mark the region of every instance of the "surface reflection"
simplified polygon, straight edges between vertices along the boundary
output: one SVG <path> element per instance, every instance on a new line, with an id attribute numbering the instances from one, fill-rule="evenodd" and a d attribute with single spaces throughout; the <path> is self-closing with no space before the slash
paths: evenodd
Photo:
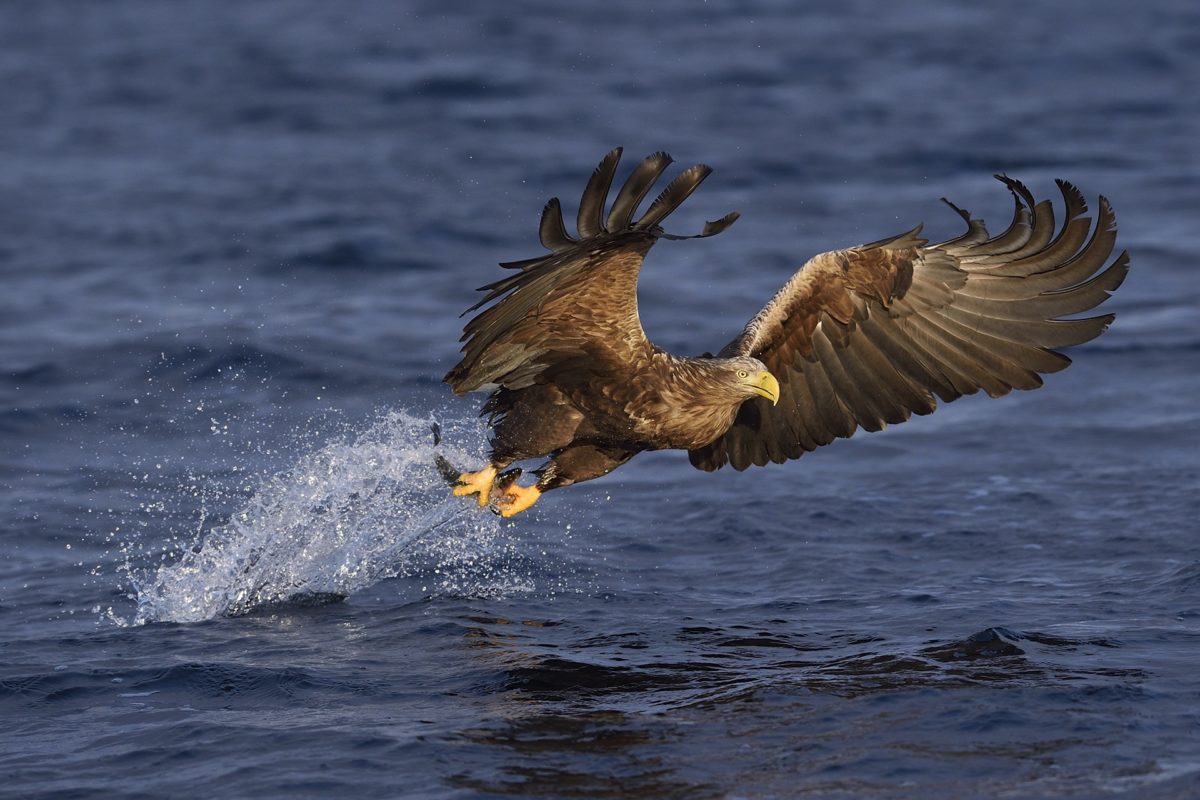
<path id="1" fill-rule="evenodd" d="M 678 628 L 673 635 L 650 639 L 671 644 L 647 648 L 647 637 L 637 632 L 598 634 L 567 622 L 520 622 L 488 616 L 472 618 L 465 642 L 486 667 L 487 684 L 478 686 L 483 722 L 449 734 L 464 754 L 461 767 L 447 779 L 452 787 L 506 796 L 621 797 L 724 797 L 730 792 L 773 793 L 869 791 L 854 780 L 855 764 L 865 759 L 927 762 L 934 773 L 949 758 L 986 774 L 1022 753 L 1029 764 L 1051 764 L 1058 752 L 1087 745 L 1088 738 L 1029 736 L 1018 742 L 1002 738 L 983 747 L 964 747 L 955 730 L 1001 731 L 1032 711 L 1019 707 L 962 708 L 940 719 L 928 713 L 928 691 L 942 692 L 942 707 L 971 687 L 1002 684 L 1017 694 L 1069 697 L 1082 684 L 1099 681 L 1141 682 L 1141 671 L 1104 668 L 1091 662 L 1096 648 L 1118 647 L 1108 640 L 1077 640 L 992 626 L 960 639 L 901 643 L 849 631 L 819 634 L 739 625 Z"/>
<path id="2" fill-rule="evenodd" d="M 483 774 L 457 773 L 449 779 L 453 786 L 503 795 L 536 796 L 647 798 L 701 798 L 725 796 L 723 791 L 715 786 L 682 778 L 663 756 L 680 737 L 673 727 L 650 718 L 613 711 L 592 711 L 575 714 L 539 712 L 492 727 L 471 728 L 458 734 L 468 742 L 509 750 L 509 756 Z"/>

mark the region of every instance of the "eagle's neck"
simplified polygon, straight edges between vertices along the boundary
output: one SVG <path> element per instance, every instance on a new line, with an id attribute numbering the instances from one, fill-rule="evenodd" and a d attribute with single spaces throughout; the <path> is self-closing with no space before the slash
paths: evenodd
<path id="1" fill-rule="evenodd" d="M 732 424 L 739 408 L 747 397 L 727 380 L 729 368 L 725 359 L 679 357 L 660 351 L 655 353 L 643 385 L 644 389 L 628 408 L 636 431 L 648 441 L 650 449 L 682 448 L 692 449 L 704 446 L 726 432 Z"/>

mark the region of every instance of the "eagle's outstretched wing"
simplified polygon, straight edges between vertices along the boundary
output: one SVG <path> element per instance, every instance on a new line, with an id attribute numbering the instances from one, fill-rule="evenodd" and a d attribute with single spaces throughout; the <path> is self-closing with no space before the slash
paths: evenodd
<path id="1" fill-rule="evenodd" d="M 444 378 L 457 395 L 482 388 L 522 389 L 536 382 L 553 382 L 555 369 L 568 369 L 582 361 L 630 365 L 647 356 L 649 346 L 639 320 L 636 295 L 637 278 L 644 256 L 658 238 L 693 238 L 666 234 L 658 225 L 694 191 L 712 170 L 703 164 L 690 167 L 673 180 L 635 222 L 635 211 L 673 159 L 662 151 L 646 158 L 633 170 L 605 216 L 607 197 L 622 150 L 616 147 L 599 163 L 582 196 L 577 219 L 578 239 L 567 235 L 558 198 L 550 200 L 543 211 L 539 237 L 551 255 L 500 265 L 518 272 L 480 289 L 489 293 L 467 312 L 499 300 L 465 324 L 463 358 Z M 727 228 L 738 216 L 736 212 L 707 224 L 699 236 L 711 236 Z"/>
<path id="2" fill-rule="evenodd" d="M 1042 385 L 1041 374 L 1063 370 L 1071 361 L 1054 350 L 1092 340 L 1107 328 L 1113 315 L 1064 319 L 1097 307 L 1122 283 L 1130 263 L 1124 251 L 1106 268 L 1116 238 L 1115 217 L 1107 199 L 1100 197 L 1098 221 L 1093 232 L 1083 195 L 1067 181 L 1057 181 L 1066 204 L 1066 220 L 1056 236 L 1051 202 L 1037 203 L 1022 183 L 997 175 L 1011 190 L 1017 207 L 1013 222 L 1004 233 L 991 239 L 982 222 L 955 207 L 969 225 L 962 237 L 932 246 L 919 236 L 920 228 L 888 240 L 816 256 L 801 269 L 719 355 L 756 355 L 780 382 L 781 396 L 776 407 L 761 399 L 746 401 L 729 431 L 706 447 L 688 452 L 692 464 L 710 471 L 729 463 L 736 469 L 796 458 L 839 437 L 850 437 L 858 427 L 873 431 L 935 409 L 935 395 L 947 402 L 982 389 L 993 397 Z"/>

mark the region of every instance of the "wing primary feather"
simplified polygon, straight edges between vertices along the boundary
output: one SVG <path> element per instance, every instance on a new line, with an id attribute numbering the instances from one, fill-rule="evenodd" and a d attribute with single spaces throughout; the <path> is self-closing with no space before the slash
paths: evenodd
<path id="1" fill-rule="evenodd" d="M 582 195 L 577 216 L 577 227 L 580 238 L 587 239 L 604 231 L 604 210 L 609 190 L 623 151 L 621 147 L 616 147 L 605 156 L 592 174 Z"/>
<path id="2" fill-rule="evenodd" d="M 1087 205 L 1081 193 L 1072 185 L 1060 179 L 1057 183 L 1064 198 L 1065 213 L 1063 226 L 1053 240 L 1044 249 L 1019 258 L 1010 253 L 980 259 L 974 263 L 979 267 L 992 267 L 985 270 L 989 274 L 1022 277 L 1053 269 L 1072 257 L 1087 240 L 1091 224 L 1090 218 L 1086 217 Z M 1102 203 L 1101 220 L 1097 227 L 1097 232 L 1106 225 Z M 1109 221 L 1111 221 L 1111 208 L 1109 208 Z"/>
<path id="3" fill-rule="evenodd" d="M 506 262 L 500 262 L 499 266 L 506 269 L 514 269 L 525 270 L 545 262 L 547 256 L 540 256 L 535 258 Z"/>
<path id="4" fill-rule="evenodd" d="M 1011 259 L 1015 260 L 1040 251 L 1045 248 L 1055 234 L 1055 215 L 1053 205 L 1049 200 L 1043 200 L 1031 208 L 1033 217 L 1030 238 L 1022 248 L 1007 255 Z"/>
<path id="5" fill-rule="evenodd" d="M 1032 194 L 1026 186 L 1020 182 L 1003 175 L 994 176 L 1006 185 L 1012 193 L 1018 196 L 1030 208 L 1029 235 L 1017 248 L 1006 251 L 1007 261 L 1015 260 L 1041 251 L 1053 237 L 1055 230 L 1053 205 L 1048 201 L 1036 202 Z M 974 255 L 982 255 L 982 252 L 973 252 L 976 248 L 962 249 L 950 241 L 938 247 L 945 247 L 956 256 L 968 258 Z"/>
<path id="6" fill-rule="evenodd" d="M 635 168 L 618 193 L 607 219 L 607 230 L 618 231 L 629 227 L 633 215 L 644 198 L 673 160 L 669 154 L 660 151 L 648 156 Z"/>
<path id="7" fill-rule="evenodd" d="M 1101 268 L 1110 255 L 1115 242 L 1116 234 L 1112 210 L 1105 199 L 1101 197 L 1100 210 L 1100 220 L 1094 230 L 1090 241 L 1070 257 L 1062 260 L 1052 267 L 1033 274 L 1012 276 L 1000 274 L 996 271 L 988 271 L 975 275 L 965 288 L 964 295 L 1003 300 L 1024 300 L 1050 291 L 1068 291 L 1084 282 Z"/>
<path id="8" fill-rule="evenodd" d="M 1031 370 L 1040 373 L 1051 373 L 1059 371 L 1070 363 L 1067 357 L 1029 341 L 1014 341 L 1005 337 L 993 335 L 982 327 L 965 324 L 940 311 L 930 317 L 938 327 L 978 350 L 986 364 L 991 365 L 993 361 L 997 362 L 996 374 L 1003 374 L 1004 362 L 1024 373 Z"/>
<path id="9" fill-rule="evenodd" d="M 1090 217 L 1078 217 L 1067 222 L 1053 241 L 1043 250 L 1019 259 L 1011 260 L 1007 257 L 995 257 L 989 260 L 999 265 L 985 270 L 985 274 L 996 276 L 1017 277 L 1024 277 L 1057 269 L 1075 255 L 1087 239 L 1091 224 Z M 986 267 L 987 262 L 977 262 Z"/>
<path id="10" fill-rule="evenodd" d="M 702 238 L 715 235 L 723 231 L 740 218 L 740 212 L 734 211 L 727 214 L 723 217 L 714 221 L 707 221 L 700 234 L 692 238 Z"/>
<path id="11" fill-rule="evenodd" d="M 1004 232 L 972 249 L 967 257 L 995 255 L 1011 252 L 1023 246 L 1030 236 L 1031 230 L 1030 222 L 1031 216 L 1020 195 L 1010 187 L 1008 187 L 1015 206 L 1012 219 L 1008 227 Z"/>
<path id="12" fill-rule="evenodd" d="M 645 230 L 657 225 L 685 201 L 712 171 L 711 167 L 700 164 L 687 168 L 675 178 L 652 203 L 645 214 L 632 226 L 636 229 Z"/>
<path id="13" fill-rule="evenodd" d="M 1074 346 L 1091 340 L 1103 332 L 1114 319 L 1114 315 L 1108 314 L 1082 319 L 1056 320 L 1024 320 L 1008 319 L 974 311 L 960 304 L 940 310 L 943 315 L 969 328 L 976 329 L 996 337 L 1023 344 L 1030 344 L 1050 349 Z"/>
<path id="14" fill-rule="evenodd" d="M 940 200 L 957 213 L 967 223 L 967 231 L 958 237 L 946 241 L 933 246 L 937 248 L 944 248 L 950 246 L 965 248 L 988 241 L 989 234 L 983 221 L 979 219 L 972 219 L 969 212 L 959 207 L 943 196 Z"/>
<path id="15" fill-rule="evenodd" d="M 1129 265 L 1128 252 L 1123 252 L 1114 263 L 1091 279 L 1080 285 L 1072 288 L 1048 291 L 1023 302 L 1029 309 L 1031 313 L 1040 313 L 1043 319 L 1051 319 L 1084 312 L 1096 307 L 1106 300 L 1123 282 L 1127 274 Z"/>
<path id="16" fill-rule="evenodd" d="M 542 244 L 545 248 L 553 252 L 560 252 L 570 248 L 576 242 L 567 233 L 562 215 L 561 206 L 558 198 L 553 198 L 544 206 L 539 229 L 539 237 Z"/>
<path id="17" fill-rule="evenodd" d="M 660 238 L 671 240 L 682 240 L 704 238 L 717 235 L 722 232 L 735 222 L 740 216 L 739 212 L 733 211 L 716 221 L 707 221 L 701 233 L 692 235 L 678 235 L 665 233 L 660 234 Z"/>
<path id="18" fill-rule="evenodd" d="M 946 349 L 961 356 L 959 366 L 967 370 L 970 377 L 993 398 L 1007 394 L 1015 385 L 1021 388 L 1035 388 L 1026 384 L 1035 379 L 1040 386 L 1040 378 L 1030 370 L 1013 363 L 980 342 L 981 337 L 955 329 L 954 324 L 935 314 L 922 319 L 928 328 Z"/>
<path id="19" fill-rule="evenodd" d="M 1024 202 L 1029 209 L 1033 209 L 1036 204 L 1035 198 L 1030 190 L 1020 181 L 1009 177 L 1003 174 L 994 174 L 993 177 L 1006 185 L 1010 191 L 1019 196 Z"/>

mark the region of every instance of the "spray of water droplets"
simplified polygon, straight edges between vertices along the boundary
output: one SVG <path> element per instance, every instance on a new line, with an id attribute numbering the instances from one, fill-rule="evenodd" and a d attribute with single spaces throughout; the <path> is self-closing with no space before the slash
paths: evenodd
<path id="1" fill-rule="evenodd" d="M 391 411 L 358 435 L 331 442 L 301 458 L 292 468 L 270 476 L 228 520 L 208 529 L 178 560 L 141 575 L 131 573 L 138 604 L 133 624 L 156 621 L 193 622 L 224 615 L 237 615 L 273 605 L 343 597 L 383 579 L 399 575 L 435 541 L 438 559 L 470 565 L 487 554 L 501 532 L 496 519 L 449 493 L 435 465 L 430 420 Z M 478 464 L 481 455 L 444 443 L 439 449 L 455 464 Z M 459 440 L 461 431 L 450 430 L 448 439 Z"/>

